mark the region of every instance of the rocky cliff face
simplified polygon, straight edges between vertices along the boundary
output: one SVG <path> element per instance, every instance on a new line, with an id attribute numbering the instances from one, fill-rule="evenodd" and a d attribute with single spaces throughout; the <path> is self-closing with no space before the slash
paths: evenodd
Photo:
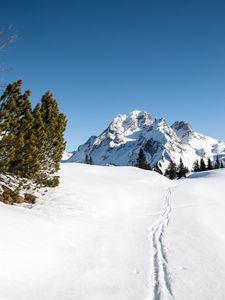
<path id="1" fill-rule="evenodd" d="M 98 136 L 91 136 L 88 141 L 79 147 L 68 161 L 73 162 L 85 162 L 86 155 L 91 156 L 94 164 L 101 165 L 113 164 L 114 165 L 124 165 L 135 166 L 140 148 L 144 150 L 148 162 L 153 168 L 156 164 L 164 171 L 170 160 L 178 164 L 181 157 L 185 165 L 191 169 L 194 161 L 201 158 L 207 159 L 209 157 L 214 161 L 217 155 L 221 158 L 225 158 L 225 143 L 193 131 L 190 125 L 182 121 L 177 121 L 171 127 L 163 118 L 159 119 L 153 118 L 149 113 L 140 111 L 134 111 L 126 115 L 120 115 L 114 118 L 107 128 Z"/>

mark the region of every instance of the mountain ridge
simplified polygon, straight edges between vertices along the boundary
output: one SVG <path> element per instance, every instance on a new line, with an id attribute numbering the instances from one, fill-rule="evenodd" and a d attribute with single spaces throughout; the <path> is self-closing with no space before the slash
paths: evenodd
<path id="1" fill-rule="evenodd" d="M 171 160 L 178 164 L 181 157 L 186 166 L 191 169 L 195 160 L 201 158 L 206 159 L 209 157 L 213 162 L 218 155 L 221 159 L 225 159 L 225 142 L 216 139 L 199 133 L 193 130 L 190 124 L 184 121 L 176 121 L 170 126 L 164 118 L 155 118 L 145 111 L 134 110 L 130 113 L 116 116 L 105 130 L 99 136 L 91 136 L 84 144 L 80 145 L 74 153 L 68 160 L 68 162 L 85 162 L 86 156 L 91 156 L 94 164 L 101 165 L 106 165 L 110 164 L 124 166 L 135 166 L 139 150 L 143 149 L 148 163 L 153 167 L 158 165 L 164 172 Z"/>

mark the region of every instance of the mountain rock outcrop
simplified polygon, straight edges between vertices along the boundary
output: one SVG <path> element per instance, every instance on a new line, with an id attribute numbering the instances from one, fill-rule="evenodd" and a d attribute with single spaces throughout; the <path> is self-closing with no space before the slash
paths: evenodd
<path id="1" fill-rule="evenodd" d="M 203 135 L 192 130 L 191 126 L 187 123 L 183 121 L 176 121 L 171 127 L 164 118 L 157 119 L 153 118 L 149 113 L 140 111 L 134 111 L 126 115 L 118 115 L 99 136 L 92 136 L 74 152 L 68 162 L 84 162 L 87 156 L 91 157 L 94 164 L 101 165 L 106 165 L 135 166 L 140 148 L 144 150 L 147 162 L 153 167 L 157 165 L 164 171 L 171 160 L 178 165 L 181 157 L 186 167 L 191 169 L 195 160 L 202 158 L 206 160 L 208 157 L 214 162 L 217 156 L 221 159 L 225 159 L 225 142 Z"/>

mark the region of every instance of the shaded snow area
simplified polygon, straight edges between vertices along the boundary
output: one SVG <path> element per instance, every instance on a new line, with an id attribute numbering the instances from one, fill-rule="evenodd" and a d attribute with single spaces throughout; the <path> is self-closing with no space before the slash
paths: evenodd
<path id="1" fill-rule="evenodd" d="M 154 172 L 141 170 L 133 167 L 107 167 L 83 165 L 72 163 L 61 164 L 61 182 L 59 187 L 51 190 L 31 209 L 15 206 L 0 205 L 0 300 L 11 300 L 129 300 L 162 300 L 173 299 L 186 300 L 225 299 L 225 235 L 224 228 L 225 198 L 224 191 L 225 169 L 195 174 L 186 179 L 173 182 Z"/>

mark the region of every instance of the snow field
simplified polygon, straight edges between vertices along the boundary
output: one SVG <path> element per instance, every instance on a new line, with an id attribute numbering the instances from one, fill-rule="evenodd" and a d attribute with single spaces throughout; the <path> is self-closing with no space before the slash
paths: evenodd
<path id="1" fill-rule="evenodd" d="M 32 209 L 16 206 L 0 205 L 0 300 L 79 300 L 168 300 L 172 299 L 185 300 L 225 299 L 225 255 L 225 221 L 224 217 L 225 207 L 224 185 L 225 169 L 195 174 L 184 180 L 171 181 L 154 172 L 141 170 L 133 167 L 110 167 L 92 166 L 73 163 L 63 163 L 61 167 L 61 182 L 59 187 L 50 190 Z"/>

